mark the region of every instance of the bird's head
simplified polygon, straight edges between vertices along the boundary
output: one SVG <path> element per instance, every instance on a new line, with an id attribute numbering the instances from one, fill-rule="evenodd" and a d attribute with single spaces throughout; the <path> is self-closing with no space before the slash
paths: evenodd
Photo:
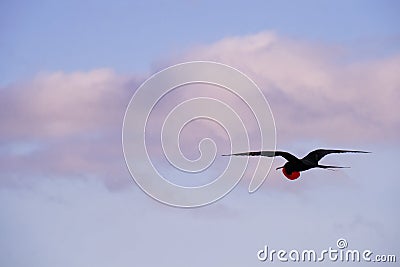
<path id="1" fill-rule="evenodd" d="M 295 170 L 290 162 L 286 162 L 283 166 L 277 168 L 276 170 L 281 169 L 282 169 L 283 174 L 290 180 L 295 180 L 300 177 L 300 172 Z"/>

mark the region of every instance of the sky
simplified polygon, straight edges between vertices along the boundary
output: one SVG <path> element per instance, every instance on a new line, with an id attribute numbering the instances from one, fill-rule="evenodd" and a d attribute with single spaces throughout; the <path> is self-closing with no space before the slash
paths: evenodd
<path id="1" fill-rule="evenodd" d="M 266 245 L 273 249 L 314 249 L 318 251 L 335 246 L 338 238 L 346 238 L 350 249 L 370 249 L 376 254 L 395 254 L 400 261 L 398 197 L 400 186 L 397 164 L 399 156 L 400 111 L 398 105 L 400 98 L 400 34 L 397 1 L 254 1 L 250 3 L 226 1 L 148 1 L 141 3 L 133 1 L 66 1 L 1 1 L 0 6 L 0 128 L 0 266 L 261 266 L 271 264 L 257 260 L 257 252 Z M 251 159 L 242 181 L 226 196 L 213 204 L 193 209 L 174 208 L 158 202 L 143 192 L 133 180 L 126 166 L 121 143 L 122 123 L 128 103 L 139 86 L 154 73 L 172 65 L 193 60 L 209 60 L 229 65 L 243 72 L 256 83 L 269 103 L 276 124 L 276 147 L 301 156 L 316 148 L 366 149 L 372 154 L 329 155 L 322 160 L 322 164 L 352 167 L 338 171 L 312 170 L 303 173 L 297 181 L 288 181 L 276 168 L 284 163 L 284 159 L 276 159 L 266 181 L 254 194 L 246 190 L 258 159 Z M 165 160 L 159 139 L 160 128 L 168 113 L 178 104 L 196 97 L 212 97 L 228 104 L 244 118 L 252 148 L 258 148 L 260 133 L 254 125 L 251 112 L 235 97 L 215 86 L 194 85 L 181 87 L 165 97 L 150 118 L 148 145 L 152 160 L 162 174 L 175 183 L 192 186 L 211 182 L 227 165 L 228 159 L 217 156 L 212 166 L 203 173 L 190 176 L 171 167 Z M 228 152 L 230 145 L 224 128 L 209 121 L 196 121 L 183 129 L 179 140 L 183 154 L 192 160 L 199 156 L 198 146 L 203 137 L 215 140 L 218 155 Z M 189 112 L 205 112 L 210 108 L 189 106 Z M 268 168 L 268 160 L 260 160 L 260 168 Z M 238 132 L 227 125 L 234 138 Z M 292 265 L 307 266 L 305 262 L 296 262 Z M 338 265 L 351 266 L 355 264 L 338 262 Z M 239 164 L 246 159 L 232 159 Z M 137 106 L 137 113 L 146 112 Z"/>

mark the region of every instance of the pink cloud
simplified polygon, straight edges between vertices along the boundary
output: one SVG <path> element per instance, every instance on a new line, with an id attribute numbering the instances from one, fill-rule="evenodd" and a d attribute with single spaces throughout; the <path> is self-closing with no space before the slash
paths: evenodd
<path id="1" fill-rule="evenodd" d="M 41 74 L 31 81 L 12 85 L 8 88 L 4 88 L 1 92 L 0 106 L 3 106 L 0 119 L 5 127 L 1 132 L 1 137 L 10 139 L 23 137 L 30 138 L 64 138 L 84 133 L 93 133 L 105 130 L 107 125 L 113 127 L 121 123 L 121 116 L 132 92 L 136 86 L 129 77 L 118 76 L 110 70 L 102 69 L 84 73 L 77 72 L 68 74 L 60 72 Z"/>
<path id="2" fill-rule="evenodd" d="M 396 139 L 400 130 L 400 114 L 397 102 L 400 98 L 400 56 L 364 61 L 347 62 L 341 48 L 283 38 L 268 32 L 249 36 L 224 39 L 216 43 L 192 49 L 182 56 L 181 60 L 214 60 L 234 66 L 256 81 L 269 101 L 275 118 L 277 128 L 278 146 L 289 141 L 306 141 L 338 144 L 342 146 L 360 146 L 368 142 L 389 142 Z M 99 177 L 112 187 L 130 180 L 123 158 L 121 144 L 121 128 L 125 109 L 142 77 L 116 75 L 113 71 L 102 69 L 88 72 L 62 73 L 63 72 L 41 74 L 32 80 L 14 84 L 0 91 L 0 115 L 1 127 L 0 136 L 3 144 L 35 143 L 35 150 L 23 155 L 3 153 L 0 165 L 4 173 L 20 173 L 22 177 L 28 174 L 55 176 L 82 176 Z M 153 140 L 148 149 L 156 161 L 164 161 L 157 134 L 167 113 L 179 103 L 190 98 L 208 96 L 216 98 L 228 104 L 241 113 L 255 148 L 259 147 L 257 127 L 251 120 L 251 112 L 239 101 L 222 90 L 196 85 L 189 92 L 183 87 L 173 93 L 159 106 L 153 122 L 149 124 Z M 214 138 L 218 144 L 226 141 L 226 135 L 218 125 L 208 122 L 195 124 L 193 128 L 188 127 L 182 134 L 182 151 L 192 159 L 198 156 L 198 143 L 204 136 Z M 219 146 L 218 155 L 227 152 L 230 144 Z M 144 112 L 138 106 L 138 112 Z M 196 132 L 191 134 L 190 129 Z"/>
<path id="3" fill-rule="evenodd" d="M 323 45 L 291 39 L 283 38 L 271 32 L 265 32 L 254 35 L 239 37 L 227 38 L 210 45 L 201 46 L 188 51 L 182 59 L 187 60 L 209 60 L 221 62 L 235 67 L 242 71 L 255 80 L 269 101 L 276 120 L 278 136 L 281 140 L 310 139 L 319 139 L 345 142 L 364 141 L 380 142 L 388 139 L 395 140 L 400 132 L 400 111 L 398 104 L 400 97 L 400 55 L 379 59 L 348 62 L 343 48 Z"/>
<path id="4" fill-rule="evenodd" d="M 112 70 L 101 69 L 88 72 L 63 73 L 63 72 L 41 74 L 32 80 L 12 85 L 1 90 L 0 105 L 1 109 L 0 118 L 2 125 L 0 136 L 4 151 L 0 169 L 9 176 L 33 177 L 42 175 L 55 176 L 95 177 L 103 179 L 110 186 L 123 183 L 118 181 L 127 174 L 122 156 L 120 139 L 123 115 L 130 98 L 137 86 L 139 78 L 117 75 Z M 35 150 L 24 154 L 11 153 L 14 147 L 30 146 L 35 143 Z"/>

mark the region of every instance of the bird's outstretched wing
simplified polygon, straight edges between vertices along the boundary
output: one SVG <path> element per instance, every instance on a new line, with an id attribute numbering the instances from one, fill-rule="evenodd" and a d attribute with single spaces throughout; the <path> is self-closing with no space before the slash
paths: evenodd
<path id="1" fill-rule="evenodd" d="M 349 150 L 345 150 L 327 149 L 318 149 L 316 150 L 311 152 L 303 158 L 302 157 L 302 161 L 318 163 L 318 161 L 322 159 L 325 156 L 332 153 L 371 153 L 369 152 L 363 151 Z"/>
<path id="2" fill-rule="evenodd" d="M 298 161 L 299 159 L 293 155 L 287 152 L 281 151 L 256 151 L 254 152 L 248 152 L 238 153 L 223 155 L 221 156 L 262 156 L 271 157 L 280 156 L 284 158 L 288 161 Z"/>

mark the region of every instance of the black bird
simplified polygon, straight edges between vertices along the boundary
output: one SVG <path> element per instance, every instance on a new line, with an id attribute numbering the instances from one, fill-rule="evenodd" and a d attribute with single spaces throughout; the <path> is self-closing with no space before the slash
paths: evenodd
<path id="1" fill-rule="evenodd" d="M 364 151 L 346 150 L 325 149 L 318 149 L 311 152 L 307 155 L 301 159 L 287 152 L 281 151 L 266 151 L 250 152 L 238 153 L 223 155 L 221 156 L 262 156 L 271 157 L 280 156 L 286 159 L 288 161 L 282 166 L 276 169 L 282 169 L 283 173 L 288 179 L 293 180 L 299 178 L 301 171 L 305 171 L 314 168 L 332 169 L 333 168 L 347 168 L 349 167 L 331 166 L 323 165 L 319 165 L 318 162 L 320 160 L 325 156 L 332 153 L 371 153 Z"/>

